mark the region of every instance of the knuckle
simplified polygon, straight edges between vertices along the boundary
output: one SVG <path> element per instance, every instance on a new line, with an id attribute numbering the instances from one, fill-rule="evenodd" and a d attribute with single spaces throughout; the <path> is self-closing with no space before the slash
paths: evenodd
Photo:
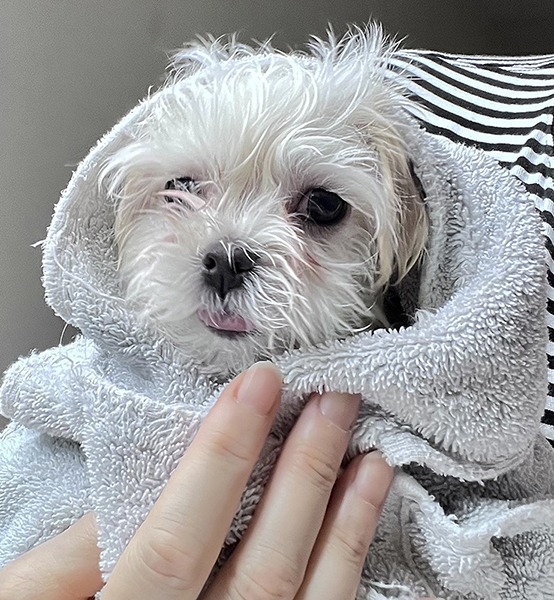
<path id="1" fill-rule="evenodd" d="M 294 597 L 302 582 L 302 572 L 297 564 L 293 562 L 291 558 L 275 549 L 263 550 L 258 553 L 263 557 L 263 561 L 249 560 L 241 570 L 233 584 L 233 590 L 231 596 L 234 600 L 288 600 Z"/>
<path id="2" fill-rule="evenodd" d="M 306 443 L 299 446 L 293 464 L 293 469 L 300 471 L 301 476 L 309 483 L 319 491 L 325 494 L 329 493 L 335 483 L 338 471 L 339 461 L 324 450 L 312 445 Z"/>
<path id="3" fill-rule="evenodd" d="M 231 461 L 235 463 L 248 464 L 255 458 L 252 454 L 248 443 L 243 439 L 239 439 L 232 433 L 221 430 L 215 430 L 206 442 L 205 447 L 205 452 L 212 456 L 218 457 L 224 460 Z"/>
<path id="4" fill-rule="evenodd" d="M 188 539 L 186 547 L 182 544 L 175 533 L 159 526 L 152 528 L 145 543 L 140 546 L 139 555 L 140 564 L 145 570 L 146 578 L 165 588 L 182 592 L 190 590 L 197 586 L 203 552 L 198 548 L 198 544 L 191 544 Z"/>
<path id="5" fill-rule="evenodd" d="M 359 570 L 369 550 L 369 542 L 365 539 L 363 532 L 358 532 L 352 531 L 348 532 L 341 529 L 337 529 L 334 534 L 333 544 L 336 549 L 336 556 L 351 569 L 357 571 Z"/>

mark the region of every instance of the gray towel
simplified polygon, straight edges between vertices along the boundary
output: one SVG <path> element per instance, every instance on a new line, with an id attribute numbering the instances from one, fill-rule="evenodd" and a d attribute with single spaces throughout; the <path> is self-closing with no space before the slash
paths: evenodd
<path id="1" fill-rule="evenodd" d="M 274 358 L 285 376 L 286 391 L 280 415 L 254 472 L 226 542 L 228 552 L 244 532 L 284 438 L 310 391 L 327 389 L 362 393 L 364 401 L 349 450 L 351 455 L 377 447 L 399 471 L 363 572 L 358 599 L 440 597 L 452 599 L 531 600 L 554 598 L 554 451 L 538 433 L 546 392 L 545 272 L 539 220 L 527 195 L 515 180 L 484 154 L 423 132 L 398 104 L 398 116 L 415 169 L 425 191 L 430 221 L 430 242 L 419 277 L 406 280 L 399 293 L 406 305 L 418 294 L 414 325 L 396 330 L 376 330 Z M 75 343 L 21 359 L 7 373 L 1 390 L 0 411 L 13 421 L 0 437 L 0 566 L 62 530 L 88 510 L 97 512 L 102 573 L 107 579 L 123 548 L 148 512 L 220 390 L 220 383 L 199 372 L 190 358 L 177 350 L 155 330 L 146 329 L 125 306 L 116 274 L 117 255 L 113 241 L 114 205 L 98 182 L 104 157 L 121 147 L 157 101 L 154 93 L 104 137 L 77 169 L 57 208 L 44 247 L 44 282 L 47 300 L 58 314 L 83 332 Z"/>

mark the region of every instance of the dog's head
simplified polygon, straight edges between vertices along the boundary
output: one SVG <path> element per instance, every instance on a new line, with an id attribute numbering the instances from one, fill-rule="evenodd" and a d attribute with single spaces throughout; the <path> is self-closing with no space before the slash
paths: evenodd
<path id="1" fill-rule="evenodd" d="M 177 54 L 173 73 L 163 90 L 150 100 L 152 107 L 132 140 L 106 163 L 103 178 L 117 202 L 116 233 L 123 286 L 130 306 L 155 325 L 177 345 L 214 373 L 231 373 L 243 369 L 257 359 L 274 355 L 286 349 L 342 337 L 375 324 L 381 293 L 392 277 L 402 276 L 418 258 L 425 244 L 426 221 L 423 207 L 413 183 L 399 119 L 405 100 L 384 76 L 390 50 L 378 30 L 351 33 L 341 40 L 313 41 L 309 54 L 282 54 L 266 45 L 256 49 L 234 43 L 209 42 L 192 46 Z"/>

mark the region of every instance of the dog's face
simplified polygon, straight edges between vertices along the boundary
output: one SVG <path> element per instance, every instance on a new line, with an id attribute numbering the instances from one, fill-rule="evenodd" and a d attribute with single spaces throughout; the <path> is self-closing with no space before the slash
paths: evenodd
<path id="1" fill-rule="evenodd" d="M 227 374 L 242 370 L 260 358 L 269 357 L 287 349 L 342 337 L 374 324 L 381 290 L 394 273 L 408 269 L 422 249 L 425 223 L 415 196 L 402 139 L 390 116 L 393 93 L 381 79 L 377 90 L 349 80 L 345 58 L 341 70 L 320 58 L 310 60 L 273 53 L 233 57 L 214 46 L 202 50 L 192 49 L 186 60 L 202 58 L 202 66 L 178 75 L 156 98 L 151 111 L 127 146 L 112 157 L 104 170 L 112 194 L 118 196 L 116 231 L 122 282 L 129 305 L 161 330 L 169 339 L 212 373 Z M 359 79 L 354 59 L 349 77 Z M 407 220 L 414 225 L 407 235 Z"/>

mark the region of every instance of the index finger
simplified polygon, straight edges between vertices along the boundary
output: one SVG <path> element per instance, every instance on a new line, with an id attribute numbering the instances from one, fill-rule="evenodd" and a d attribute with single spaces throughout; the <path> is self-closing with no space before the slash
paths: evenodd
<path id="1" fill-rule="evenodd" d="M 184 600 L 197 598 L 216 560 L 249 476 L 271 427 L 280 399 L 281 377 L 277 368 L 270 363 L 257 363 L 227 386 L 201 426 L 195 438 L 174 472 L 156 504 L 121 556 L 103 592 L 103 600 L 138 600 L 155 598 L 159 600 Z"/>

